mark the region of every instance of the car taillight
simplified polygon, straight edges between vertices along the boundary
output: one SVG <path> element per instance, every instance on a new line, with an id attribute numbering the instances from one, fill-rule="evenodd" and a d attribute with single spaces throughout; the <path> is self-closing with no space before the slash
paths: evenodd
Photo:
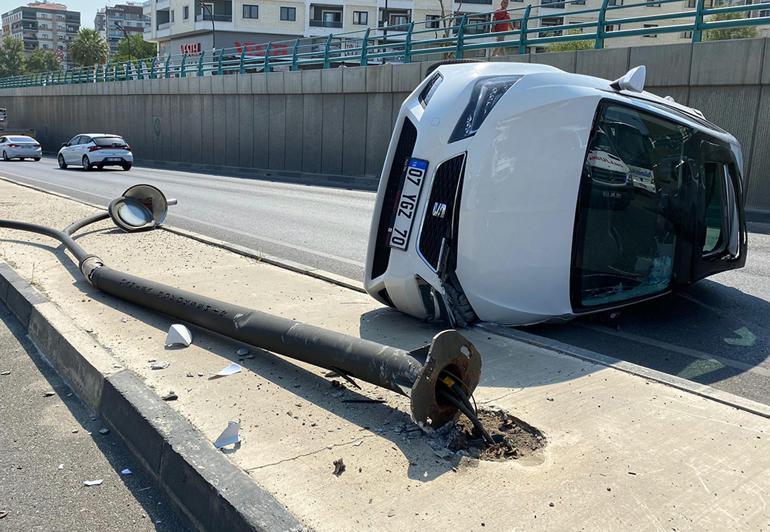
<path id="1" fill-rule="evenodd" d="M 96 151 L 102 148 L 101 146 L 92 146 L 88 148 L 88 151 L 91 152 Z"/>
<path id="2" fill-rule="evenodd" d="M 16 148 L 21 147 L 17 144 L 10 144 L 9 147 L 14 148 Z"/>
<path id="3" fill-rule="evenodd" d="M 128 145 L 126 145 L 122 148 L 128 151 L 131 151 L 131 147 Z"/>
<path id="4" fill-rule="evenodd" d="M 40 144 L 34 144 L 34 148 L 39 148 L 41 147 Z"/>

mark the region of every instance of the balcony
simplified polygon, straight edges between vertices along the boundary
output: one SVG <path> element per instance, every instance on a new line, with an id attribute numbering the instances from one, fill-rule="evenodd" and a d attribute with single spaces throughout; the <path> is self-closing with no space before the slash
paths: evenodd
<path id="1" fill-rule="evenodd" d="M 157 24 L 156 29 L 160 31 L 170 29 L 171 25 L 171 22 L 167 22 L 163 23 Z"/>
<path id="2" fill-rule="evenodd" d="M 199 14 L 195 17 L 196 22 L 208 21 L 212 20 L 216 22 L 232 22 L 232 15 L 219 14 L 215 14 L 211 15 L 207 13 Z"/>
<path id="3" fill-rule="evenodd" d="M 329 28 L 342 28 L 344 24 L 340 21 L 312 20 L 312 18 L 309 22 L 310 27 Z"/>

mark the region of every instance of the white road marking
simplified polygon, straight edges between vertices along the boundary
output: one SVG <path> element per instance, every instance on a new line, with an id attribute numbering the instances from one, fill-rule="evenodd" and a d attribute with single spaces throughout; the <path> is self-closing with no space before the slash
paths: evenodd
<path id="1" fill-rule="evenodd" d="M 315 250 L 302 246 L 288 243 L 268 237 L 249 233 L 217 224 L 206 222 L 190 217 L 171 212 L 168 217 L 171 219 L 177 218 L 230 233 L 280 246 L 328 259 L 333 260 L 358 267 L 364 268 L 364 263 L 351 259 Z M 84 193 L 94 197 L 109 201 L 115 198 L 110 198 L 64 185 L 42 181 L 30 177 L 9 172 L 3 169 L 2 173 L 33 182 L 43 188 L 47 186 L 56 187 L 83 194 Z"/>
<path id="2" fill-rule="evenodd" d="M 765 377 L 770 377 L 770 368 L 758 365 L 754 365 L 688 348 L 642 336 L 630 333 L 623 332 L 593 325 L 581 324 L 580 327 L 601 333 L 621 338 L 628 340 L 692 357 L 714 362 L 718 362 L 724 366 L 733 368 L 745 372 L 753 373 Z"/>

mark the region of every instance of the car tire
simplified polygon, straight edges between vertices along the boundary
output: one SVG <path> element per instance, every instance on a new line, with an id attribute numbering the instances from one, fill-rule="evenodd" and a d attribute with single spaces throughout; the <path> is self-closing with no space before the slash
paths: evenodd
<path id="1" fill-rule="evenodd" d="M 86 155 L 84 155 L 81 162 L 82 162 L 82 166 L 85 171 L 89 171 L 93 169 L 93 167 L 90 162 L 90 161 Z"/>
<path id="2" fill-rule="evenodd" d="M 130 163 L 125 164 L 121 165 L 124 171 L 127 171 L 131 169 L 132 168 L 132 164 Z"/>
<path id="3" fill-rule="evenodd" d="M 5 150 L 4 150 L 2 154 L 2 159 L 5 161 L 10 161 L 10 159 L 7 154 Z"/>
<path id="4" fill-rule="evenodd" d="M 67 164 L 63 156 L 64 155 L 59 154 L 57 158 L 58 164 L 60 169 L 65 169 L 67 168 Z"/>
<path id="5" fill-rule="evenodd" d="M 41 160 L 41 158 L 40 157 L 36 157 L 32 159 L 36 162 L 37 162 Z"/>

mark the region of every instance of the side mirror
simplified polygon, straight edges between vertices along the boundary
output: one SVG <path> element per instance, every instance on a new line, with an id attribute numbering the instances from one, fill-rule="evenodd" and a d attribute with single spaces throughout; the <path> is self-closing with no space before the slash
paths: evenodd
<path id="1" fill-rule="evenodd" d="M 124 192 L 122 196 L 112 201 L 107 209 L 114 223 L 123 230 L 129 232 L 135 232 L 153 229 L 162 224 L 166 217 L 169 203 L 171 203 L 160 190 L 153 186 L 145 184 L 139 184 L 131 187 Z"/>
<path id="2" fill-rule="evenodd" d="M 67 143 L 63 143 L 61 146 L 62 148 L 65 147 L 69 147 L 70 145 L 70 144 L 68 141 Z"/>

